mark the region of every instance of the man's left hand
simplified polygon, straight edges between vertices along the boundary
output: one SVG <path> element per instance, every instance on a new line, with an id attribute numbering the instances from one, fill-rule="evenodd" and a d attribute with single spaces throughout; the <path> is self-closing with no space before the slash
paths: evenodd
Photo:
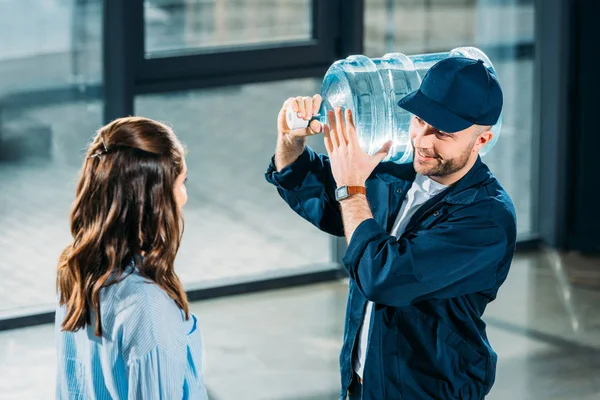
<path id="1" fill-rule="evenodd" d="M 329 123 L 323 126 L 325 146 L 329 156 L 333 175 L 338 187 L 345 186 L 365 186 L 367 178 L 369 177 L 375 168 L 387 155 L 391 147 L 392 142 L 390 141 L 384 144 L 382 148 L 375 154 L 371 156 L 364 151 L 360 146 L 351 110 L 347 109 L 344 113 L 340 107 L 336 107 L 335 110 L 328 113 L 328 119 Z"/>

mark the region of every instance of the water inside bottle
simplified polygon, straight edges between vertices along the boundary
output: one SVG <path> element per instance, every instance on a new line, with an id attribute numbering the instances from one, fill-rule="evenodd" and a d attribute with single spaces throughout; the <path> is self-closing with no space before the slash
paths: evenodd
<path id="1" fill-rule="evenodd" d="M 493 67 L 485 54 L 476 48 L 459 48 L 447 53 L 435 53 L 411 56 L 407 56 L 401 53 L 390 53 L 381 58 L 371 59 L 362 55 L 354 55 L 333 64 L 329 69 L 324 79 L 321 92 L 323 102 L 320 112 L 320 122 L 327 123 L 327 112 L 338 106 L 352 109 L 360 146 L 369 154 L 375 154 L 388 141 L 392 140 L 392 148 L 384 161 L 390 161 L 398 163 L 407 163 L 412 161 L 412 147 L 409 135 L 409 128 L 412 115 L 396 105 L 401 98 L 418 89 L 423 78 L 429 69 L 440 60 L 452 56 L 462 56 L 481 60 L 494 72 Z M 493 127 L 494 139 L 483 149 L 482 154 L 488 151 L 498 139 L 502 119 Z"/>

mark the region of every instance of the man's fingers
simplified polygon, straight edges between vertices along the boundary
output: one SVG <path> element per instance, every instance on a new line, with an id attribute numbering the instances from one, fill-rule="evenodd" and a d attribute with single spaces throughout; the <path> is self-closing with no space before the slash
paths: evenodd
<path id="1" fill-rule="evenodd" d="M 304 103 L 305 115 L 302 117 L 306 120 L 308 120 L 312 117 L 313 113 L 313 101 L 311 97 L 305 97 L 304 99 Z"/>
<path id="2" fill-rule="evenodd" d="M 295 102 L 297 106 L 297 110 L 295 110 L 300 118 L 305 118 L 306 113 L 305 106 L 304 98 L 300 96 L 298 96 L 297 98 L 296 96 Z"/>
<path id="3" fill-rule="evenodd" d="M 322 125 L 319 121 L 315 120 L 312 120 L 309 125 L 310 130 L 314 133 L 320 133 L 322 130 Z"/>
<path id="4" fill-rule="evenodd" d="M 294 112 L 298 112 L 298 107 L 296 103 L 295 98 L 289 97 L 283 104 L 282 108 L 279 113 L 277 119 L 277 124 L 279 132 L 286 132 L 290 130 L 290 128 L 287 123 L 287 111 L 290 107 Z"/>
<path id="5" fill-rule="evenodd" d="M 357 132 L 356 133 L 356 128 L 354 124 L 352 111 L 348 108 L 345 113 L 346 131 L 346 136 L 349 144 L 355 145 L 358 146 L 359 144 Z"/>
<path id="6" fill-rule="evenodd" d="M 322 124 L 317 119 L 310 121 L 314 114 L 314 110 L 319 110 L 322 100 L 320 95 L 316 95 L 312 97 L 303 97 L 301 96 L 288 98 L 283 104 L 282 108 L 279 113 L 277 119 L 278 131 L 281 133 L 288 133 L 294 137 L 304 137 L 313 135 L 323 132 Z M 287 113 L 290 109 L 300 118 L 311 123 L 305 128 L 291 129 L 287 122 Z"/>
<path id="7" fill-rule="evenodd" d="M 316 114 L 318 114 L 321 106 L 322 101 L 322 97 L 318 94 L 317 94 L 312 97 L 313 102 L 313 109 L 312 111 L 313 115 Z"/>
<path id="8" fill-rule="evenodd" d="M 376 162 L 376 164 L 379 164 L 388 154 L 390 150 L 392 145 L 392 141 L 387 141 L 382 147 L 379 151 L 372 156 L 372 157 Z"/>
<path id="9" fill-rule="evenodd" d="M 330 130 L 330 135 L 333 148 L 335 148 L 339 147 L 339 140 L 336 127 L 336 123 L 335 116 L 333 111 L 329 111 L 328 114 L 328 126 Z"/>
<path id="10" fill-rule="evenodd" d="M 342 110 L 340 106 L 335 108 L 336 131 L 337 132 L 340 144 L 347 144 L 348 142 L 346 135 L 346 130 L 345 123 Z"/>
<path id="11" fill-rule="evenodd" d="M 287 99 L 284 104 L 283 109 L 288 109 L 286 108 L 291 107 L 294 112 L 298 112 L 298 106 L 294 97 L 291 97 Z"/>
<path id="12" fill-rule="evenodd" d="M 289 131 L 289 127 L 287 123 L 287 119 L 286 117 L 287 111 L 286 107 L 285 107 L 280 110 L 280 111 L 277 118 L 277 124 L 278 130 L 280 133 L 284 132 Z"/>
<path id="13" fill-rule="evenodd" d="M 325 124 L 324 126 L 323 124 L 324 142 L 327 152 L 330 156 L 333 150 L 333 145 L 330 133 L 329 125 Z"/>

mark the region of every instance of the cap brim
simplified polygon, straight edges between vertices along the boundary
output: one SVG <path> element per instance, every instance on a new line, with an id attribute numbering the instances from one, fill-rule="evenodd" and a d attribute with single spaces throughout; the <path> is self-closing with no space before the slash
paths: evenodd
<path id="1" fill-rule="evenodd" d="M 461 131 L 470 127 L 474 124 L 458 116 L 449 111 L 441 105 L 428 97 L 419 90 L 417 90 L 407 95 L 398 102 L 399 106 L 409 112 L 417 116 L 430 125 L 444 132 L 451 133 Z"/>

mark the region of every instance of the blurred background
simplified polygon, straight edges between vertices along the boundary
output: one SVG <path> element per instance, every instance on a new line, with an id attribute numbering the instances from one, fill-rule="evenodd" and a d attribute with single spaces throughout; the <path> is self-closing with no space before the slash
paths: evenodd
<path id="1" fill-rule="evenodd" d="M 462 46 L 479 46 L 493 62 L 504 90 L 505 102 L 502 135 L 494 150 L 483 158 L 513 198 L 517 209 L 519 246 L 509 278 L 486 313 L 490 339 L 500 357 L 497 381 L 489 399 L 600 399 L 600 286 L 600 219 L 596 205 L 599 194 L 594 153 L 600 144 L 593 119 L 599 82 L 592 59 L 599 38 L 592 15 L 600 13 L 598 3 L 587 0 L 263 0 L 0 0 L 0 359 L 0 399 L 53 399 L 55 270 L 59 254 L 70 241 L 69 212 L 86 146 L 98 128 L 116 117 L 135 114 L 167 122 L 188 146 L 189 200 L 185 210 L 186 230 L 176 267 L 199 318 L 206 345 L 206 380 L 214 399 L 335 399 L 339 390 L 338 356 L 342 340 L 347 281 L 340 263 L 344 242 L 322 234 L 289 210 L 263 176 L 275 147 L 277 111 L 287 97 L 318 93 L 325 71 L 336 60 L 355 53 L 377 58 L 391 51 L 409 55 L 445 51 Z M 322 151 L 317 137 L 309 145 Z"/>

